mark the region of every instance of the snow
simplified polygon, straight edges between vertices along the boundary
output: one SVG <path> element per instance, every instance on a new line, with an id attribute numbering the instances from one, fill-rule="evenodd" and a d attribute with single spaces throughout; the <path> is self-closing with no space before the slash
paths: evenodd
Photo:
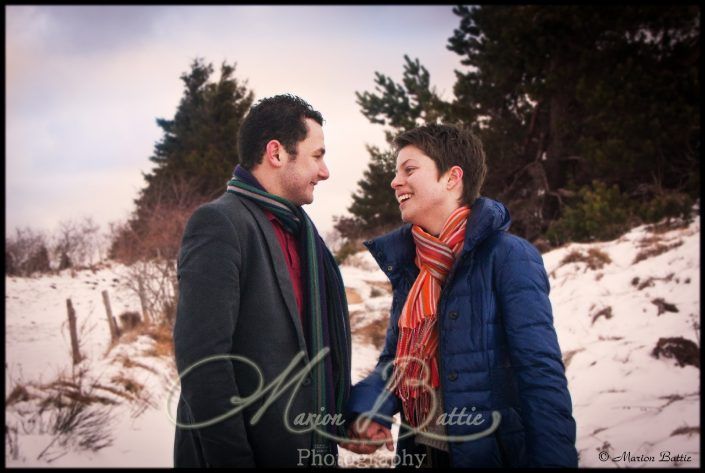
<path id="1" fill-rule="evenodd" d="M 555 328 L 564 357 L 577 427 L 577 445 L 581 467 L 642 467 L 675 466 L 696 467 L 700 466 L 700 370 L 692 366 L 678 366 L 674 359 L 653 357 L 651 353 L 661 337 L 683 337 L 700 345 L 700 221 L 698 217 L 686 228 L 658 233 L 643 225 L 613 241 L 587 244 L 571 244 L 542 255 L 550 279 Z M 168 393 L 178 380 L 172 358 L 154 353 L 155 340 L 147 335 L 134 336 L 110 349 L 110 338 L 101 291 L 108 290 L 114 316 L 126 311 L 141 311 L 138 297 L 123 286 L 128 268 L 109 261 L 95 271 L 87 270 L 30 278 L 6 277 L 6 365 L 5 369 L 6 399 L 18 383 L 27 387 L 30 398 L 6 406 L 6 466 L 109 467 L 172 467 L 174 424 L 169 420 L 179 394 L 177 384 L 171 404 L 167 406 Z M 56 440 L 48 432 L 52 416 L 37 413 L 39 400 L 51 390 L 46 387 L 60 376 L 65 380 L 77 379 L 82 370 L 84 386 L 99 385 L 93 392 L 116 402 L 103 426 L 111 437 L 111 445 L 96 451 L 79 448 L 75 437 Z M 358 382 L 375 366 L 380 349 L 361 333 L 363 328 L 375 322 L 384 327 L 392 300 L 386 277 L 367 252 L 354 255 L 340 268 L 347 288 L 360 297 L 349 306 L 353 331 L 352 379 Z M 371 456 L 359 455 L 341 449 L 339 461 L 343 467 L 391 466 L 395 454 L 382 447 Z M 72 370 L 66 303 L 69 297 L 76 311 L 84 360 Z M 569 253 L 587 253 L 590 249 L 603 251 L 611 261 L 598 269 L 590 269 L 587 262 L 562 263 Z M 659 244 L 670 249 L 635 263 L 638 254 Z M 654 301 L 660 298 L 678 309 L 661 313 Z M 143 387 L 134 398 L 124 386 L 124 379 Z M 599 453 L 606 449 L 613 460 L 601 461 Z M 669 452 L 670 462 L 659 462 L 662 452 Z M 396 441 L 399 429 L 395 425 L 393 435 Z"/>

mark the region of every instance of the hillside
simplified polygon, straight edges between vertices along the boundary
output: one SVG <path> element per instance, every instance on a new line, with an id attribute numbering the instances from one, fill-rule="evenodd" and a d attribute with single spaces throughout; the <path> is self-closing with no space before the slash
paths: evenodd
<path id="1" fill-rule="evenodd" d="M 572 244 L 543 255 L 552 288 L 550 297 L 577 421 L 580 467 L 700 466 L 700 358 L 700 219 L 686 227 L 677 229 L 638 227 L 614 241 L 589 244 Z M 64 272 L 37 278 L 6 278 L 6 465 L 11 466 L 137 466 L 172 467 L 173 426 L 167 414 L 167 393 L 177 378 L 164 333 L 136 333 L 125 335 L 120 343 L 112 348 L 100 291 L 109 290 L 114 315 L 127 311 L 140 311 L 139 299 L 123 287 L 127 269 L 110 261 L 95 271 Z M 391 296 L 388 282 L 367 253 L 353 255 L 341 269 L 348 292 L 353 338 L 353 381 L 358 381 L 372 369 L 382 345 Z M 72 371 L 65 299 L 70 298 L 77 313 L 83 361 Z M 368 458 L 341 450 L 341 466 L 383 466 L 390 463 L 394 454 L 381 450 Z M 91 428 L 70 430 L 71 421 L 83 416 Z M 81 400 L 84 407 L 71 413 L 69 400 Z M 50 435 L 57 425 L 67 430 L 64 434 Z M 669 462 L 659 462 L 662 452 L 670 452 Z M 609 459 L 601 461 L 601 451 L 608 451 Z"/>

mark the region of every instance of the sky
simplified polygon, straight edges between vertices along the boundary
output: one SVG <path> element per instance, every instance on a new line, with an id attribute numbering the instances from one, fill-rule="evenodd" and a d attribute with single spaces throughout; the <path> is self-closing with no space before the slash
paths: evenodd
<path id="1" fill-rule="evenodd" d="M 221 62 L 236 63 L 235 78 L 246 81 L 256 100 L 281 93 L 298 94 L 323 114 L 327 164 L 332 176 L 317 186 L 314 203 L 305 207 L 323 236 L 333 229 L 333 216 L 345 215 L 369 161 L 366 145 L 384 145 L 384 127 L 368 123 L 356 103 L 355 92 L 374 91 L 374 73 L 378 71 L 400 82 L 405 54 L 418 59 L 430 72 L 431 83 L 443 99 L 452 99 L 455 70 L 464 70 L 458 55 L 445 48 L 459 22 L 450 5 L 434 6 L 6 6 L 6 39 L 6 237 L 22 226 L 52 233 L 62 221 L 91 217 L 106 230 L 108 223 L 126 220 L 134 209 L 134 200 L 145 184 L 142 175 L 153 168 L 149 158 L 162 134 L 156 118 L 172 119 L 184 91 L 180 76 L 189 70 L 193 60 L 199 57 L 214 65 L 216 80 Z"/>

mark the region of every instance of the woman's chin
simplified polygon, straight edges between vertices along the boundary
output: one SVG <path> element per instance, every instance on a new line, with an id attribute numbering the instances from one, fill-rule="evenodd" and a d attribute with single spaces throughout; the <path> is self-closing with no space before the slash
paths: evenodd
<path id="1" fill-rule="evenodd" d="M 406 212 L 402 210 L 401 213 L 401 220 L 405 223 L 416 224 L 416 222 L 413 213 L 407 212 Z"/>

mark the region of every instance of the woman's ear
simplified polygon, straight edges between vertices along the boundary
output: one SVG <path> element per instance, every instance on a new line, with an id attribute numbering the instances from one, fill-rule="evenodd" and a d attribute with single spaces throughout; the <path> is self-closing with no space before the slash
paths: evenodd
<path id="1" fill-rule="evenodd" d="M 454 189 L 457 185 L 462 183 L 463 171 L 460 166 L 453 166 L 448 172 L 447 190 Z"/>

